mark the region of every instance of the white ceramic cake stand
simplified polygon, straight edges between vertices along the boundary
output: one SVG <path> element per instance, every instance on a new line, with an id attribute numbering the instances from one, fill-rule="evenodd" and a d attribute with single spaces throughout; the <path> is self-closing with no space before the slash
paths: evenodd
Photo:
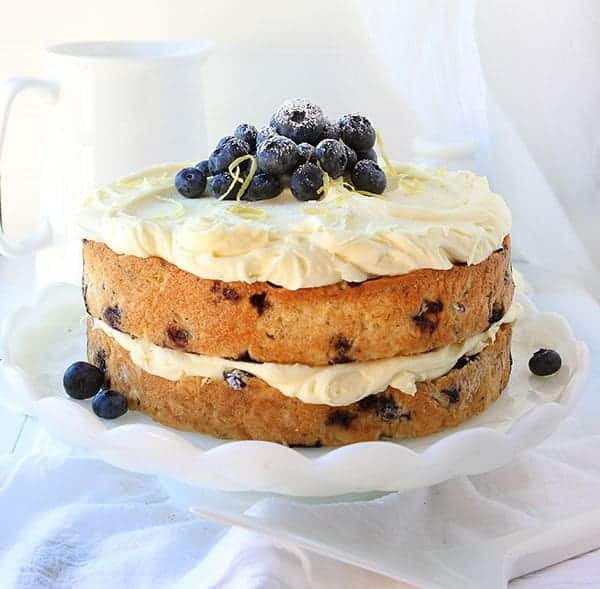
<path id="1" fill-rule="evenodd" d="M 499 400 L 481 415 L 454 429 L 430 437 L 408 441 L 386 441 L 358 443 L 338 448 L 297 449 L 261 441 L 224 441 L 198 434 L 180 432 L 152 421 L 141 413 L 133 411 L 114 421 L 104 421 L 95 416 L 88 401 L 76 401 L 67 397 L 62 388 L 62 372 L 71 362 L 85 358 L 85 322 L 80 290 L 73 285 L 55 284 L 40 293 L 34 306 L 20 308 L 5 320 L 0 337 L 0 401 L 18 411 L 36 417 L 40 424 L 61 440 L 91 453 L 116 466 L 138 472 L 160 475 L 184 486 L 231 491 L 254 491 L 301 496 L 336 496 L 352 493 L 400 491 L 434 484 L 456 476 L 482 473 L 506 464 L 519 452 L 537 445 L 553 432 L 577 401 L 587 369 L 588 355 L 585 345 L 575 339 L 566 320 L 559 315 L 537 312 L 527 300 L 524 318 L 514 326 L 513 345 L 514 366 L 510 384 Z M 531 353 L 541 347 L 555 348 L 562 355 L 563 365 L 559 373 L 550 378 L 533 377 L 526 367 Z"/>

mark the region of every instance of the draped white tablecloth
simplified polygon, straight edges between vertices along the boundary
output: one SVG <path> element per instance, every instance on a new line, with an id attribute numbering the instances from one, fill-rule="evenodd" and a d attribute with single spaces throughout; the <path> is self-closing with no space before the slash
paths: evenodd
<path id="1" fill-rule="evenodd" d="M 281 521 L 303 521 L 305 527 L 326 526 L 363 544 L 365 550 L 385 551 L 392 543 L 404 546 L 393 553 L 411 579 L 424 587 L 504 587 L 512 575 L 600 546 L 600 365 L 600 310 L 592 295 L 600 297 L 599 278 L 593 261 L 599 254 L 585 250 L 562 207 L 575 205 L 565 194 L 554 194 L 482 80 L 469 27 L 473 2 L 461 2 L 464 20 L 457 29 L 451 2 L 429 1 L 442 12 L 419 14 L 422 2 L 363 2 L 364 15 L 394 83 L 418 112 L 423 138 L 472 140 L 477 148 L 470 161 L 476 169 L 489 175 L 496 190 L 506 196 L 515 215 L 514 240 L 516 256 L 536 290 L 535 300 L 543 310 L 555 310 L 568 317 L 578 337 L 591 347 L 592 373 L 574 418 L 541 448 L 492 473 L 450 481 L 431 488 L 360 503 L 303 507 L 268 498 L 250 508 L 255 516 L 276 514 Z M 89 457 L 25 453 L 26 447 L 17 455 L 6 455 L 0 463 L 0 587 L 37 588 L 155 587 L 300 588 L 402 587 L 402 583 L 239 529 L 228 529 L 195 516 L 169 499 L 159 480 L 114 469 Z M 513 582 L 514 587 L 600 586 L 600 551 Z M 31 300 L 33 260 L 0 261 L 0 308 L 4 314 L 17 303 Z M 18 436 L 18 420 L 2 415 L 0 439 Z M 439 42 L 423 46 L 402 40 L 430 34 L 437 29 Z M 431 555 L 457 545 L 453 563 L 437 560 Z M 585 219 L 598 208 L 591 201 L 577 210 L 578 218 Z M 522 545 L 522 535 L 538 531 L 534 544 Z M 527 549 L 545 557 L 536 562 L 524 560 Z M 447 53 L 456 54 L 458 42 L 461 62 L 444 58 Z M 437 82 L 435 97 L 431 91 L 431 80 Z M 564 178 L 573 172 L 565 166 Z M 589 177 L 591 170 L 577 170 Z"/>
<path id="2" fill-rule="evenodd" d="M 265 536 L 238 528 L 226 529 L 195 516 L 172 502 L 156 478 L 122 471 L 92 458 L 31 454 L 22 458 L 6 457 L 0 463 L 0 512 L 3 518 L 0 539 L 0 578 L 2 587 L 25 589 L 44 587 L 55 589 L 125 587 L 129 589 L 178 587 L 203 588 L 324 588 L 403 587 L 404 583 L 274 541 Z M 393 494 L 368 502 L 312 506 L 289 506 L 277 499 L 264 499 L 251 508 L 252 515 L 274 514 L 291 521 L 302 519 L 305 526 L 327 526 L 358 537 L 367 550 L 385 550 L 388 543 L 405 547 L 396 556 L 405 565 L 406 575 L 418 587 L 505 587 L 509 577 L 528 569 L 518 555 L 529 550 L 520 535 L 526 530 L 538 532 L 535 542 L 549 542 L 544 551 L 557 561 L 600 544 L 600 435 L 585 436 L 573 420 L 543 447 L 492 473 L 454 480 L 433 487 L 402 494 Z M 570 567 L 568 586 L 597 586 L 600 580 L 598 552 L 587 570 Z M 560 567 L 515 583 L 516 587 L 567 586 Z M 457 548 L 453 566 L 436 562 L 431 553 L 445 550 L 454 543 Z"/>

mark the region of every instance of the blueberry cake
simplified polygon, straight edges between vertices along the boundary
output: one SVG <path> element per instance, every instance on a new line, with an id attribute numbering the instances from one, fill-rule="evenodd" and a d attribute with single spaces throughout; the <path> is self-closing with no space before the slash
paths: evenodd
<path id="1" fill-rule="evenodd" d="M 278 108 L 264 128 L 243 124 L 219 142 L 206 161 L 155 166 L 98 189 L 86 199 L 79 218 L 83 233 L 83 291 L 88 317 L 88 360 L 104 372 L 106 383 L 127 397 L 130 409 L 139 409 L 163 424 L 225 438 L 266 440 L 301 446 L 338 445 L 360 441 L 428 435 L 459 424 L 484 410 L 499 397 L 509 380 L 511 325 L 517 315 L 510 259 L 510 213 L 502 198 L 491 191 L 485 179 L 465 171 L 454 172 L 389 161 L 371 121 L 359 114 L 344 115 L 332 123 L 316 103 L 291 99 Z"/>

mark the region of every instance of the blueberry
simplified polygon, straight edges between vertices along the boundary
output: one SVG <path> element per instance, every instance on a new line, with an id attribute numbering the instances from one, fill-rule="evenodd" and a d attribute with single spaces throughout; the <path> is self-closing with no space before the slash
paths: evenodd
<path id="1" fill-rule="evenodd" d="M 242 390 L 247 387 L 247 380 L 253 376 L 245 371 L 237 369 L 232 369 L 223 371 L 223 379 L 232 389 L 237 390 Z"/>
<path id="2" fill-rule="evenodd" d="M 341 139 L 350 147 L 359 152 L 363 152 L 368 150 L 374 146 L 376 139 L 375 130 L 368 119 L 358 114 L 350 114 L 342 116 L 338 121 L 340 129 Z"/>
<path id="3" fill-rule="evenodd" d="M 272 116 L 271 121 L 271 126 L 274 127 L 279 134 L 289 138 L 297 143 L 307 142 L 315 144 L 321 136 L 326 122 L 324 117 L 323 112 L 319 106 L 304 99 L 293 99 L 283 103 Z"/>
<path id="4" fill-rule="evenodd" d="M 184 168 L 177 173 L 175 177 L 175 186 L 178 192 L 183 196 L 187 198 L 197 198 L 203 195 L 206 188 L 206 175 L 201 171 L 196 168 Z"/>
<path id="5" fill-rule="evenodd" d="M 297 152 L 300 159 L 303 164 L 310 161 L 314 163 L 316 161 L 315 154 L 315 147 L 309 143 L 303 142 L 305 143 L 300 143 L 297 147 Z"/>
<path id="6" fill-rule="evenodd" d="M 345 150 L 346 148 L 347 162 L 346 171 L 351 172 L 356 164 L 358 160 L 357 153 L 351 148 L 344 144 Z"/>
<path id="7" fill-rule="evenodd" d="M 386 187 L 387 181 L 385 174 L 377 164 L 371 160 L 359 160 L 354 167 L 351 174 L 352 183 L 356 189 L 377 194 L 383 193 Z"/>
<path id="8" fill-rule="evenodd" d="M 234 138 L 234 136 L 232 135 L 226 135 L 219 140 L 215 148 L 215 149 L 223 146 L 225 143 Z"/>
<path id="9" fill-rule="evenodd" d="M 340 129 L 338 123 L 333 123 L 329 121 L 326 121 L 320 138 L 321 140 L 326 139 L 336 139 L 336 140 L 340 139 Z"/>
<path id="10" fill-rule="evenodd" d="M 122 394 L 118 392 L 110 390 L 100 390 L 94 397 L 92 404 L 92 409 L 96 415 L 104 419 L 114 419 L 123 415 L 127 412 L 128 406 L 127 398 Z"/>
<path id="11" fill-rule="evenodd" d="M 245 123 L 241 124 L 235 129 L 234 136 L 239 139 L 245 142 L 249 147 L 251 153 L 254 153 L 256 149 L 257 137 L 257 130 L 255 126 Z"/>
<path id="12" fill-rule="evenodd" d="M 256 201 L 270 199 L 276 197 L 282 190 L 283 186 L 280 177 L 263 172 L 257 172 L 254 176 L 247 190 L 242 197 L 242 200 L 249 201 Z"/>
<path id="13" fill-rule="evenodd" d="M 357 160 L 369 160 L 373 161 L 377 163 L 378 161 L 378 157 L 376 151 L 372 148 L 366 151 L 357 152 Z"/>
<path id="14" fill-rule="evenodd" d="M 272 126 L 266 126 L 257 131 L 256 143 L 257 147 L 264 141 L 269 138 L 277 135 L 277 131 Z"/>
<path id="15" fill-rule="evenodd" d="M 214 151 L 215 151 L 222 148 L 225 144 L 235 138 L 233 135 L 226 135 L 219 140 L 215 147 Z M 215 169 L 212 166 L 210 159 L 209 160 L 209 175 L 213 175 L 219 171 Z"/>
<path id="16" fill-rule="evenodd" d="M 235 137 L 229 137 L 218 144 L 214 151 L 211 154 L 209 158 L 209 166 L 212 173 L 215 174 L 222 172 L 227 171 L 230 164 L 236 159 L 249 153 L 250 149 L 247 143 Z"/>
<path id="17" fill-rule="evenodd" d="M 219 198 L 225 194 L 229 188 L 234 178 L 227 172 L 223 172 L 213 176 L 210 183 L 210 187 L 211 197 Z M 236 189 L 233 188 L 224 200 L 235 200 L 237 193 Z"/>
<path id="18" fill-rule="evenodd" d="M 295 198 L 300 201 L 317 200 L 321 197 L 318 191 L 323 187 L 323 171 L 316 165 L 311 163 L 307 163 L 300 166 L 295 170 L 290 179 L 290 188 Z"/>
<path id="19" fill-rule="evenodd" d="M 347 154 L 345 146 L 341 142 L 334 139 L 324 139 L 316 146 L 315 153 L 316 157 L 320 164 L 322 169 L 332 178 L 336 178 L 344 174 L 347 164 Z"/>
<path id="20" fill-rule="evenodd" d="M 488 320 L 489 326 L 499 321 L 504 317 L 505 311 L 504 306 L 501 304 L 496 302 L 493 306 L 490 314 Z"/>
<path id="21" fill-rule="evenodd" d="M 87 362 L 79 361 L 69 366 L 66 370 L 63 377 L 63 385 L 66 392 L 70 397 L 81 400 L 91 398 L 99 391 L 104 381 L 104 373 L 97 367 Z"/>
<path id="22" fill-rule="evenodd" d="M 209 164 L 208 160 L 203 160 L 201 161 L 195 165 L 195 168 L 204 174 L 207 179 L 211 174 L 209 168 Z"/>
<path id="23" fill-rule="evenodd" d="M 295 168 L 298 160 L 297 147 L 295 143 L 288 138 L 276 135 L 267 139 L 259 145 L 257 152 L 257 162 L 260 169 L 264 171 L 277 176 L 289 173 Z"/>
<path id="24" fill-rule="evenodd" d="M 539 376 L 548 376 L 557 372 L 561 367 L 562 363 L 561 356 L 556 351 L 549 349 L 538 349 L 529 360 L 529 368 L 532 373 Z"/>

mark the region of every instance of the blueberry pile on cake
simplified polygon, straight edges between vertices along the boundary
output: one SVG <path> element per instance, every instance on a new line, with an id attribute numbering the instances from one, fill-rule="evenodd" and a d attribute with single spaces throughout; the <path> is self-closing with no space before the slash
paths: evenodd
<path id="1" fill-rule="evenodd" d="M 265 128 L 244 123 L 218 142 L 209 157 L 199 163 L 167 164 L 147 169 L 94 191 L 86 200 L 80 216 L 84 260 L 83 291 L 88 317 L 88 360 L 104 373 L 104 386 L 125 395 L 130 406 L 169 426 L 224 438 L 267 440 L 302 446 L 338 445 L 360 441 L 428 435 L 457 425 L 484 410 L 499 397 L 509 381 L 511 324 L 517 316 L 510 258 L 510 213 L 503 199 L 491 191 L 486 180 L 466 171 L 454 172 L 389 161 L 372 123 L 363 115 L 347 114 L 332 122 L 318 105 L 305 100 L 289 100 L 276 110 Z"/>

